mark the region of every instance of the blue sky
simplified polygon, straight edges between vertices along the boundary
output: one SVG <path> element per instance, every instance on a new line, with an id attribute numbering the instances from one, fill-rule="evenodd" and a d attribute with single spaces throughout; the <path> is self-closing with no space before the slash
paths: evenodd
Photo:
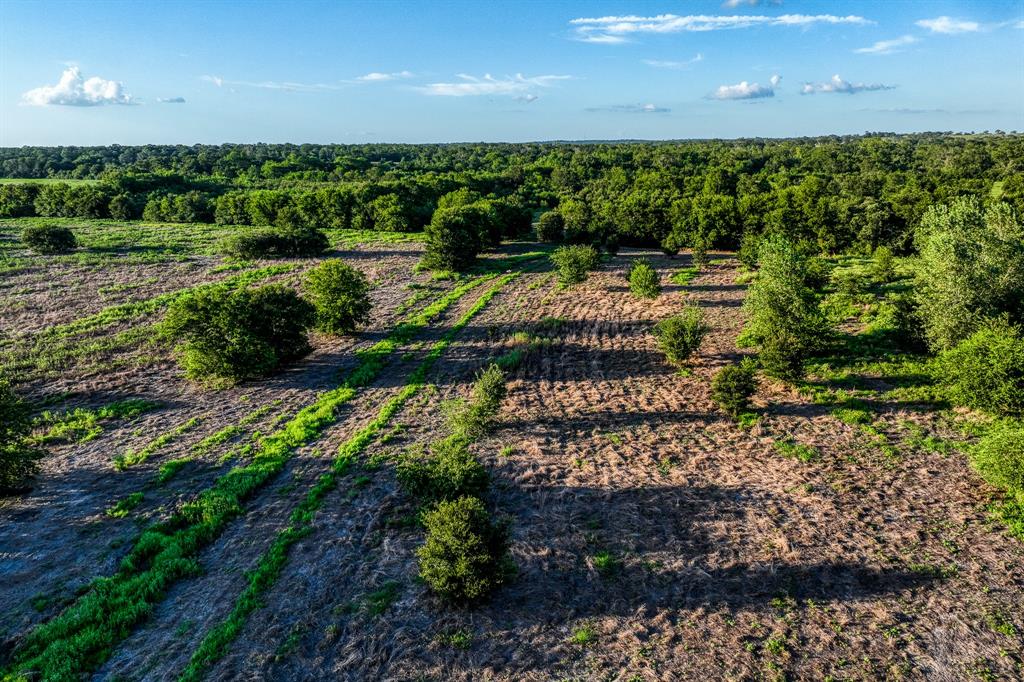
<path id="1" fill-rule="evenodd" d="M 739 0 L 635 2 L 230 2 L 0 1 L 0 147 L 17 145 L 263 142 L 415 142 L 641 138 L 647 139 L 838 134 L 872 131 L 1024 130 L 1024 0 L 980 2 L 817 2 L 794 0 Z"/>

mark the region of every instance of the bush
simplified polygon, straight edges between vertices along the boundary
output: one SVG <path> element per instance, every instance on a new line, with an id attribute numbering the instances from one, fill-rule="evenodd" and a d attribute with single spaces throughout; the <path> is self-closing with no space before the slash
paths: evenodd
<path id="1" fill-rule="evenodd" d="M 417 550 L 421 577 L 433 592 L 445 599 L 459 603 L 473 602 L 484 598 L 505 581 L 511 565 L 507 553 L 507 534 L 504 528 L 495 525 L 491 520 L 482 502 L 476 497 L 463 497 L 457 500 L 441 502 L 436 508 L 422 516 L 426 532 L 425 544 Z"/>
<path id="2" fill-rule="evenodd" d="M 659 342 L 659 346 L 669 362 L 677 366 L 684 366 L 689 358 L 699 347 L 708 329 L 703 322 L 703 316 L 699 308 L 688 305 L 680 314 L 664 319 L 655 326 L 654 333 Z"/>
<path id="3" fill-rule="evenodd" d="M 506 394 L 505 372 L 496 364 L 492 363 L 478 374 L 472 388 L 470 399 L 466 401 L 455 401 L 448 417 L 449 425 L 456 437 L 474 440 L 485 434 L 498 411 L 502 400 Z"/>
<path id="4" fill-rule="evenodd" d="M 761 345 L 760 360 L 767 374 L 788 380 L 794 380 L 802 376 L 804 358 L 820 348 L 828 332 L 827 324 L 816 303 L 813 292 L 807 283 L 809 276 L 807 261 L 789 241 L 777 236 L 763 238 L 760 248 L 758 275 L 749 288 L 744 307 L 750 317 L 741 337 L 745 344 Z"/>
<path id="5" fill-rule="evenodd" d="M 599 254 L 593 246 L 585 245 L 561 246 L 551 254 L 550 258 L 557 270 L 559 282 L 564 285 L 570 285 L 580 283 L 586 280 L 588 271 L 595 269 L 599 261 Z"/>
<path id="6" fill-rule="evenodd" d="M 542 242 L 553 243 L 558 243 L 564 240 L 565 232 L 564 220 L 562 214 L 557 211 L 549 211 L 542 214 L 539 219 L 536 231 L 538 240 Z"/>
<path id="7" fill-rule="evenodd" d="M 425 229 L 426 239 L 426 250 L 423 262 L 427 267 L 433 269 L 463 271 L 472 266 L 482 247 L 482 234 L 487 230 L 488 216 L 478 208 L 473 206 L 458 207 L 438 209 L 434 213 L 430 223 Z"/>
<path id="8" fill-rule="evenodd" d="M 24 487 L 27 479 L 37 473 L 39 468 L 38 461 L 42 456 L 42 451 L 29 443 L 32 427 L 29 404 L 20 399 L 6 380 L 0 379 L 0 492 L 16 491 Z"/>
<path id="9" fill-rule="evenodd" d="M 57 254 L 69 252 L 77 246 L 77 240 L 73 232 L 69 228 L 53 225 L 28 226 L 23 230 L 21 238 L 25 244 L 40 254 Z"/>
<path id="10" fill-rule="evenodd" d="M 1010 421 L 995 423 L 969 452 L 969 458 L 972 466 L 987 482 L 994 486 L 1005 489 L 1024 500 L 1024 426 Z"/>
<path id="11" fill-rule="evenodd" d="M 884 327 L 892 341 L 901 348 L 914 352 L 923 352 L 927 347 L 924 328 L 917 301 L 911 293 L 895 293 L 889 295 L 880 303 L 877 315 L 872 323 L 872 327 Z"/>
<path id="12" fill-rule="evenodd" d="M 804 344 L 804 340 L 797 336 L 785 330 L 780 331 L 762 340 L 758 357 L 761 366 L 767 375 L 786 381 L 794 382 L 803 378 L 805 369 L 805 360 L 810 351 Z"/>
<path id="13" fill-rule="evenodd" d="M 415 498 L 422 504 L 431 504 L 442 501 L 457 499 L 464 496 L 476 496 L 484 493 L 489 483 L 489 474 L 468 449 L 466 440 L 458 437 L 449 437 L 436 442 L 430 447 L 430 453 L 408 451 L 401 456 L 396 464 L 396 478 L 407 494 Z"/>
<path id="14" fill-rule="evenodd" d="M 1024 340 L 1019 329 L 1000 320 L 991 321 L 956 346 L 939 354 L 936 361 L 937 379 L 944 387 L 951 402 L 957 405 L 980 409 L 999 414 L 1018 414 L 1024 411 Z"/>
<path id="15" fill-rule="evenodd" d="M 702 270 L 707 267 L 709 260 L 706 246 L 703 242 L 694 242 L 691 248 L 691 253 L 693 264 L 698 270 Z"/>
<path id="16" fill-rule="evenodd" d="M 875 249 L 872 259 L 872 275 L 876 282 L 883 284 L 888 283 L 894 280 L 896 276 L 895 263 L 894 257 L 891 249 L 885 246 L 880 246 Z"/>
<path id="17" fill-rule="evenodd" d="M 932 206 L 925 214 L 914 237 L 921 256 L 916 271 L 916 292 L 929 343 L 935 350 L 948 349 L 970 336 L 986 319 L 1006 315 L 1012 324 L 1024 323 L 1024 232 L 1013 210 L 1006 204 L 996 203 L 985 211 L 975 199 L 958 199 L 947 205 Z"/>
<path id="18" fill-rule="evenodd" d="M 282 227 L 277 232 L 279 239 L 279 255 L 286 257 L 311 257 L 320 255 L 329 248 L 330 244 L 329 240 L 325 233 L 313 227 L 305 226 Z"/>
<path id="19" fill-rule="evenodd" d="M 358 270 L 338 260 L 329 260 L 322 263 L 307 274 L 303 288 L 304 293 L 315 309 L 315 327 L 322 332 L 330 334 L 344 334 L 354 332 L 357 326 L 368 321 L 371 307 L 369 296 L 370 285 L 365 275 Z"/>
<path id="20" fill-rule="evenodd" d="M 757 266 L 758 254 L 761 238 L 761 236 L 752 232 L 745 232 L 741 240 L 737 255 L 738 260 L 749 269 L 754 270 Z"/>
<path id="21" fill-rule="evenodd" d="M 281 285 L 272 284 L 257 288 L 232 291 L 222 286 L 196 291 L 172 303 L 161 326 L 163 337 L 180 342 L 177 348 L 181 364 L 188 377 L 199 380 L 222 379 L 234 381 L 252 378 L 269 373 L 283 363 L 301 357 L 310 351 L 306 331 L 315 319 L 315 307 L 299 297 L 295 291 Z"/>
<path id="22" fill-rule="evenodd" d="M 267 228 L 248 231 L 228 237 L 221 245 L 220 251 L 224 255 L 243 260 L 262 258 L 309 257 L 321 254 L 329 245 L 329 240 L 322 231 L 309 227 L 293 227 L 291 228 Z"/>
<path id="23" fill-rule="evenodd" d="M 744 359 L 741 363 L 726 366 L 719 370 L 712 379 L 711 390 L 711 397 L 722 410 L 734 418 L 749 408 L 752 395 L 756 392 L 758 385 L 755 364 L 748 359 Z"/>
<path id="24" fill-rule="evenodd" d="M 629 287 L 632 294 L 638 297 L 653 299 L 658 297 L 661 293 L 660 278 L 656 270 L 646 260 L 638 259 L 631 264 L 629 272 Z"/>
<path id="25" fill-rule="evenodd" d="M 849 295 L 855 295 L 864 293 L 870 290 L 871 286 L 871 282 L 866 275 L 854 270 L 837 270 L 833 271 L 830 279 L 833 286 L 838 292 Z"/>

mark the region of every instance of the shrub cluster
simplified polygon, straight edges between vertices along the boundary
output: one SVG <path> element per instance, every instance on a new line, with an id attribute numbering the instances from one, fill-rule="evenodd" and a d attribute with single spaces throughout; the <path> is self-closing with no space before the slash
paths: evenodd
<path id="1" fill-rule="evenodd" d="M 986 481 L 995 486 L 1006 490 L 1024 504 L 1024 426 L 1011 420 L 1004 420 L 994 424 L 971 450 L 969 456 L 972 466 Z"/>
<path id="2" fill-rule="evenodd" d="M 559 247 L 550 256 L 551 262 L 555 265 L 559 282 L 566 286 L 580 283 L 586 280 L 588 272 L 596 268 L 599 262 L 599 254 L 593 246 L 587 245 L 572 245 Z"/>
<path id="3" fill-rule="evenodd" d="M 734 419 L 749 408 L 751 398 L 757 389 L 756 365 L 748 358 L 739 363 L 725 366 L 716 373 L 712 380 L 711 389 L 711 397 L 721 409 Z"/>
<path id="4" fill-rule="evenodd" d="M 744 341 L 759 345 L 761 366 L 769 375 L 788 380 L 796 380 L 802 377 L 804 358 L 820 347 L 827 333 L 826 323 L 816 304 L 814 294 L 807 282 L 808 277 L 807 262 L 792 243 L 777 235 L 762 240 L 759 253 L 759 267 L 757 277 L 751 285 L 744 303 L 749 319 L 742 335 Z"/>
<path id="5" fill-rule="evenodd" d="M 69 252 L 77 246 L 77 239 L 69 228 L 53 225 L 28 226 L 22 231 L 21 240 L 32 249 L 41 254 L 57 254 Z"/>
<path id="6" fill-rule="evenodd" d="M 883 245 L 876 248 L 872 257 L 872 275 L 877 283 L 883 284 L 888 283 L 894 280 L 896 276 L 895 260 L 892 250 L 888 247 Z"/>
<path id="7" fill-rule="evenodd" d="M 233 290 L 218 286 L 193 292 L 172 303 L 160 328 L 163 337 L 176 341 L 180 362 L 188 377 L 199 380 L 216 379 L 235 381 L 253 378 L 269 373 L 283 363 L 297 359 L 310 351 L 306 330 L 314 323 L 316 309 L 293 290 L 282 285 L 272 284 L 257 288 Z"/>
<path id="8" fill-rule="evenodd" d="M 417 551 L 420 575 L 434 593 L 450 601 L 458 603 L 474 602 L 483 598 L 504 582 L 509 571 L 507 530 L 494 522 L 480 498 L 467 496 L 451 501 L 444 501 L 422 516 L 427 540 Z"/>
<path id="9" fill-rule="evenodd" d="M 27 479 L 36 474 L 39 468 L 38 461 L 42 456 L 42 451 L 31 444 L 29 440 L 32 428 L 29 405 L 15 393 L 9 382 L 0 378 L 0 494 L 20 490 L 25 486 Z"/>
<path id="10" fill-rule="evenodd" d="M 432 444 L 428 453 L 421 451 L 405 453 L 396 464 L 396 475 L 404 490 L 428 510 L 421 517 L 426 530 L 425 544 L 418 550 L 420 575 L 433 592 L 450 601 L 462 603 L 475 601 L 485 596 L 506 578 L 510 570 L 506 529 L 494 523 L 480 497 L 487 492 L 489 477 L 485 469 L 469 451 L 470 442 L 484 434 L 497 412 L 506 389 L 504 373 L 497 364 L 491 364 L 476 377 L 468 402 L 458 403 L 449 417 L 450 435 Z"/>
<path id="11" fill-rule="evenodd" d="M 311 270 L 306 276 L 303 287 L 303 291 L 315 310 L 315 326 L 319 331 L 330 334 L 346 334 L 354 332 L 357 326 L 368 321 L 371 307 L 369 296 L 370 285 L 365 275 L 360 271 L 338 260 L 328 260 Z"/>
<path id="12" fill-rule="evenodd" d="M 678 314 L 660 321 L 654 328 L 654 333 L 657 338 L 661 349 L 669 362 L 678 367 L 684 366 L 692 355 L 699 347 L 708 329 L 703 320 L 702 312 L 696 306 L 687 306 Z"/>
<path id="13" fill-rule="evenodd" d="M 916 293 L 929 344 L 938 350 L 950 348 L 969 336 L 987 319 L 1006 315 L 1012 324 L 1024 323 L 1024 231 L 1015 213 L 1007 204 L 997 203 L 985 210 L 975 199 L 957 199 L 950 204 L 933 206 L 925 214 L 914 238 L 920 253 L 919 265 L 916 270 Z"/>
<path id="14" fill-rule="evenodd" d="M 637 259 L 631 264 L 628 275 L 630 292 L 640 298 L 655 299 L 661 294 L 660 276 L 647 260 Z"/>
<path id="15" fill-rule="evenodd" d="M 536 230 L 538 240 L 542 242 L 553 243 L 560 243 L 565 237 L 565 222 L 561 212 L 552 210 L 544 213 L 539 218 Z"/>
<path id="16" fill-rule="evenodd" d="M 304 227 L 279 227 L 281 228 L 260 229 L 243 232 L 227 238 L 221 245 L 221 252 L 225 255 L 243 260 L 267 258 L 310 257 L 323 253 L 330 245 L 327 236 L 319 229 Z"/>
<path id="17" fill-rule="evenodd" d="M 936 359 L 937 379 L 953 404 L 985 410 L 992 413 L 1012 415 L 1024 412 L 1024 339 L 1019 328 L 1010 325 L 1004 320 L 993 320 L 987 322 L 969 337 L 952 348 L 941 352 Z"/>
<path id="18" fill-rule="evenodd" d="M 477 256 L 484 246 L 484 239 L 491 221 L 487 213 L 479 207 L 469 205 L 438 209 L 425 229 L 426 241 L 426 250 L 423 261 L 428 268 L 446 270 L 464 271 L 474 264 Z"/>

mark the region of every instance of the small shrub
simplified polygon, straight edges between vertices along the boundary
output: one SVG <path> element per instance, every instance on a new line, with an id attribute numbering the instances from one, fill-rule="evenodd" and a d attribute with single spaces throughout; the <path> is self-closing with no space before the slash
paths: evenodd
<path id="1" fill-rule="evenodd" d="M 507 553 L 507 535 L 505 529 L 494 524 L 481 501 L 474 497 L 463 497 L 456 500 L 440 502 L 436 508 L 423 516 L 423 523 L 426 529 L 426 541 L 417 551 L 421 577 L 433 592 L 450 602 L 463 603 L 477 601 L 485 597 L 505 581 L 510 568 Z"/>
<path id="2" fill-rule="evenodd" d="M 181 365 L 190 378 L 201 380 L 214 379 L 240 380 L 252 378 L 268 373 L 283 363 L 303 356 L 310 351 L 306 331 L 314 321 L 315 309 L 292 290 L 281 285 L 268 285 L 259 288 L 234 291 L 219 287 L 197 291 L 174 302 L 161 325 L 161 334 L 166 338 L 180 342 L 177 348 Z"/>
<path id="3" fill-rule="evenodd" d="M 794 382 L 803 378 L 805 370 L 805 361 L 809 351 L 798 336 L 780 329 L 777 333 L 762 339 L 758 359 L 763 370 L 770 376 L 786 381 Z"/>
<path id="4" fill-rule="evenodd" d="M 803 285 L 813 290 L 821 290 L 829 283 L 831 274 L 832 268 L 826 259 L 819 257 L 808 257 L 803 264 Z"/>
<path id="5" fill-rule="evenodd" d="M 707 248 L 705 244 L 701 241 L 695 241 L 691 248 L 691 254 L 694 267 L 700 270 L 705 269 L 709 263 Z"/>
<path id="6" fill-rule="evenodd" d="M 740 363 L 724 367 L 718 371 L 712 379 L 711 389 L 711 397 L 721 409 L 735 419 L 749 408 L 752 395 L 756 392 L 758 383 L 754 363 L 746 359 Z"/>
<path id="7" fill-rule="evenodd" d="M 29 405 L 18 396 L 6 380 L 0 379 L 0 493 L 15 491 L 22 489 L 29 478 L 37 473 L 39 468 L 38 461 L 42 456 L 43 452 L 29 443 L 32 427 Z"/>
<path id="8" fill-rule="evenodd" d="M 330 334 L 342 334 L 354 332 L 357 326 L 368 321 L 371 307 L 369 296 L 370 285 L 365 275 L 358 270 L 338 260 L 328 260 L 309 272 L 305 280 L 303 290 L 315 309 L 315 327 L 322 332 Z"/>
<path id="9" fill-rule="evenodd" d="M 489 481 L 488 473 L 468 449 L 465 439 L 449 437 L 432 444 L 429 454 L 412 451 L 404 453 L 396 463 L 396 478 L 407 494 L 426 504 L 468 496 L 477 496 L 486 491 Z"/>
<path id="10" fill-rule="evenodd" d="M 757 267 L 758 251 L 760 244 L 761 236 L 752 232 L 745 232 L 741 240 L 737 255 L 738 260 L 749 269 L 753 270 Z"/>
<path id="11" fill-rule="evenodd" d="M 927 349 L 927 342 L 924 325 L 917 300 L 911 293 L 902 292 L 888 295 L 879 305 L 878 312 L 871 326 L 885 329 L 893 342 L 900 347 L 906 350 L 916 352 L 922 352 Z"/>
<path id="12" fill-rule="evenodd" d="M 594 247 L 587 245 L 561 246 L 551 254 L 550 258 L 557 270 L 559 282 L 564 285 L 571 285 L 585 281 L 588 272 L 596 268 L 599 261 L 599 255 Z"/>
<path id="13" fill-rule="evenodd" d="M 77 240 L 74 234 L 69 228 L 52 225 L 27 226 L 22 232 L 22 241 L 28 246 L 40 254 L 57 254 L 69 252 L 77 247 Z"/>
<path id="14" fill-rule="evenodd" d="M 995 423 L 970 451 L 969 456 L 972 467 L 990 484 L 1008 491 L 1024 500 L 1024 425 L 1007 420 Z"/>
<path id="15" fill-rule="evenodd" d="M 426 243 L 426 251 L 424 257 L 424 265 L 430 269 L 441 270 L 464 271 L 474 264 L 477 256 L 483 247 L 482 235 L 486 233 L 491 218 L 481 209 L 473 205 L 436 209 L 430 223 L 425 227 Z"/>
<path id="16" fill-rule="evenodd" d="M 880 246 L 875 249 L 872 258 L 872 275 L 876 282 L 883 284 L 893 281 L 896 277 L 895 260 L 891 249 L 885 246 Z"/>
<path id="17" fill-rule="evenodd" d="M 547 211 L 540 216 L 536 230 L 538 240 L 542 242 L 553 243 L 558 243 L 563 241 L 565 235 L 563 215 L 557 211 Z"/>
<path id="18" fill-rule="evenodd" d="M 309 227 L 290 227 L 286 228 L 268 228 L 246 231 L 227 238 L 220 246 L 221 254 L 241 260 L 264 258 L 307 257 L 318 255 L 328 248 L 329 241 L 325 234 L 317 229 Z"/>
<path id="19" fill-rule="evenodd" d="M 313 227 L 297 225 L 280 227 L 278 231 L 281 255 L 287 257 L 313 257 L 321 254 L 331 245 L 325 233 Z"/>
<path id="20" fill-rule="evenodd" d="M 488 429 L 506 393 L 505 373 L 497 364 L 493 363 L 478 374 L 473 386 L 470 400 L 454 402 L 448 417 L 449 425 L 456 437 L 474 440 L 484 435 Z"/>
<path id="21" fill-rule="evenodd" d="M 708 329 L 703 321 L 703 316 L 699 308 L 690 306 L 683 309 L 680 314 L 664 319 L 655 326 L 654 333 L 658 339 L 660 348 L 670 363 L 680 367 L 684 366 L 690 357 L 699 347 Z"/>
<path id="22" fill-rule="evenodd" d="M 633 261 L 629 273 L 629 285 L 631 293 L 640 298 L 646 298 L 653 299 L 658 297 L 661 292 L 660 278 L 656 270 L 646 260 L 638 259 Z"/>
<path id="23" fill-rule="evenodd" d="M 831 276 L 831 283 L 838 292 L 849 295 L 855 295 L 867 292 L 871 288 L 871 283 L 867 276 L 854 270 L 843 269 L 845 270 L 834 270 Z"/>
<path id="24" fill-rule="evenodd" d="M 980 409 L 999 414 L 1018 414 L 1024 411 L 1024 341 L 1019 328 L 1010 325 L 1004 321 L 991 321 L 953 348 L 940 353 L 936 361 L 937 379 L 944 387 L 951 402 L 957 405 Z"/>

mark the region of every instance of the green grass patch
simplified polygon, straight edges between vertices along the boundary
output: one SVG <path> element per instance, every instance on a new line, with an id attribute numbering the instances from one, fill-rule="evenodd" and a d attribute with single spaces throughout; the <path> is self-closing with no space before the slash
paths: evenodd
<path id="1" fill-rule="evenodd" d="M 124 518 L 142 502 L 144 496 L 142 492 L 136 492 L 127 496 L 105 511 L 106 516 L 113 518 Z"/>
<path id="2" fill-rule="evenodd" d="M 185 433 L 202 423 L 200 417 L 193 417 L 184 423 L 150 441 L 146 446 L 139 450 L 129 450 L 114 458 L 114 467 L 119 471 L 144 463 L 148 458 L 165 446 L 169 444 Z"/>
<path id="3" fill-rule="evenodd" d="M 35 423 L 36 428 L 46 428 L 45 432 L 36 438 L 41 444 L 61 441 L 83 443 L 98 437 L 103 431 L 102 422 L 109 420 L 129 420 L 160 407 L 161 403 L 142 399 L 132 398 L 111 403 L 96 409 L 78 408 L 64 413 L 43 412 Z"/>

